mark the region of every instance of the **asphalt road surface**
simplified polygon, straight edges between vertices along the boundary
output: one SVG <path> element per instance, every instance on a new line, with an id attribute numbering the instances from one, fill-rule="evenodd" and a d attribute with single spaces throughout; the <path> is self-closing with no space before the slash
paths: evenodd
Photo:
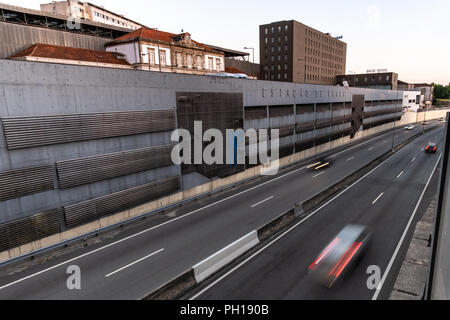
<path id="1" fill-rule="evenodd" d="M 419 126 L 412 131 L 402 130 L 391 132 L 364 142 L 335 154 L 330 153 L 331 166 L 318 172 L 307 168 L 310 163 L 306 163 L 274 177 L 268 177 L 187 205 L 168 213 L 164 216 L 127 226 L 121 231 L 98 239 L 85 247 L 81 246 L 57 251 L 41 264 L 28 261 L 0 268 L 0 299 L 139 299 L 224 247 L 252 231 L 264 225 L 292 207 L 294 203 L 301 203 L 389 150 L 392 145 L 392 135 L 397 145 L 421 131 L 423 127 Z M 375 226 L 380 233 L 366 261 L 384 265 L 404 225 L 434 163 L 437 156 L 425 156 L 419 149 L 429 137 L 443 134 L 441 129 L 435 130 L 413 143 L 377 172 L 377 179 L 371 177 L 354 188 L 345 196 L 329 205 L 282 241 L 273 249 L 257 257 L 257 262 L 248 264 L 202 297 L 209 298 L 305 298 L 327 298 L 333 296 L 327 291 L 312 291 L 307 296 L 304 286 L 304 268 L 332 236 L 349 220 L 362 219 Z M 67 285 L 67 268 L 74 265 L 81 269 L 81 290 L 68 290 Z M 361 279 L 355 278 L 353 285 L 347 288 L 348 296 L 365 291 L 359 287 Z M 386 193 L 376 206 L 368 205 L 382 190 Z M 392 179 L 402 170 L 406 171 L 398 181 Z M 416 156 L 415 164 L 408 164 L 412 159 L 412 155 Z M 272 292 L 272 285 L 279 289 Z"/>
<path id="2" fill-rule="evenodd" d="M 407 241 L 400 242 L 407 238 L 408 231 L 413 231 L 419 203 L 438 163 L 440 152 L 436 154 L 426 154 L 423 149 L 429 141 L 441 141 L 444 130 L 440 128 L 415 140 L 339 196 L 317 211 L 308 219 L 299 223 L 283 235 L 269 243 L 232 268 L 192 294 L 189 298 L 202 300 L 243 299 L 255 299 L 320 300 L 349 299 L 354 300 L 388 298 L 390 292 L 381 292 L 388 287 L 385 283 L 393 283 L 398 273 L 392 266 L 397 262 L 402 243 L 407 250 Z M 308 272 L 308 268 L 331 241 L 347 224 L 358 224 L 368 226 L 374 233 L 366 253 L 360 260 L 335 286 L 330 289 L 317 284 Z M 367 271 L 369 266 L 378 266 L 382 273 L 382 284 L 377 291 L 367 286 L 369 275 Z"/>

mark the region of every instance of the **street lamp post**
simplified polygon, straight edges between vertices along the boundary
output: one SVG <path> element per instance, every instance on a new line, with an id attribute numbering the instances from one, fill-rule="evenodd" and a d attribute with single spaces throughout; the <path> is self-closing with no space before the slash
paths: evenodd
<path id="1" fill-rule="evenodd" d="M 255 57 L 254 53 L 255 49 L 252 47 L 244 47 L 245 50 L 252 50 L 253 64 L 255 64 Z"/>
<path id="2" fill-rule="evenodd" d="M 255 49 L 252 47 L 244 47 L 245 50 L 252 50 L 253 64 L 251 70 L 252 75 L 253 77 L 255 73 L 253 72 L 255 65 Z"/>
<path id="3" fill-rule="evenodd" d="M 157 44 L 158 48 L 158 54 L 159 68 L 159 72 L 162 72 L 161 65 L 161 55 L 160 51 L 159 36 L 158 30 L 157 28 L 153 29 L 156 31 Z"/>

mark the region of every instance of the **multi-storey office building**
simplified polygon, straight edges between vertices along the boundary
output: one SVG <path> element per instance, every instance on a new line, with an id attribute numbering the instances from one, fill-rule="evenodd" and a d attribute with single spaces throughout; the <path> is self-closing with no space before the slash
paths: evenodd
<path id="1" fill-rule="evenodd" d="M 312 84 L 333 85 L 337 74 L 345 74 L 346 64 L 347 44 L 333 37 L 328 33 L 323 33 L 296 21 L 280 21 L 260 26 L 260 41 L 261 79 L 270 80 Z"/>

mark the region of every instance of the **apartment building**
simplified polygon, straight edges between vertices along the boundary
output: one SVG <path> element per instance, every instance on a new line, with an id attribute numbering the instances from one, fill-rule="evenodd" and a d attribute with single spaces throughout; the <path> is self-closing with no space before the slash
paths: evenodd
<path id="1" fill-rule="evenodd" d="M 345 74 L 346 66 L 347 44 L 339 39 L 333 37 L 328 33 L 324 33 L 303 24 L 294 20 L 289 21 L 280 21 L 260 26 L 260 55 L 261 65 L 260 67 L 261 79 L 279 81 L 326 85 L 334 85 L 337 74 Z"/>

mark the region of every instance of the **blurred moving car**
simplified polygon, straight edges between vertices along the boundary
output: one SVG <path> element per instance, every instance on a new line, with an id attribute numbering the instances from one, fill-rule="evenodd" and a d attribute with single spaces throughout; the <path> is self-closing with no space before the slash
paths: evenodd
<path id="1" fill-rule="evenodd" d="M 437 144 L 432 142 L 431 142 L 426 146 L 425 151 L 427 153 L 436 153 L 437 149 Z"/>
<path id="2" fill-rule="evenodd" d="M 317 282 L 329 288 L 331 288 L 335 283 L 350 267 L 356 263 L 363 253 L 366 250 L 371 237 L 371 233 L 367 227 L 359 225 L 347 225 L 320 254 L 309 268 L 309 272 Z"/>
<path id="3" fill-rule="evenodd" d="M 206 74 L 206 76 L 218 77 L 227 78 L 243 79 L 250 80 L 250 78 L 248 75 L 244 74 L 222 73 L 209 73 L 211 74 Z"/>
<path id="4" fill-rule="evenodd" d="M 406 130 L 413 130 L 415 127 L 412 125 L 405 127 Z"/>

